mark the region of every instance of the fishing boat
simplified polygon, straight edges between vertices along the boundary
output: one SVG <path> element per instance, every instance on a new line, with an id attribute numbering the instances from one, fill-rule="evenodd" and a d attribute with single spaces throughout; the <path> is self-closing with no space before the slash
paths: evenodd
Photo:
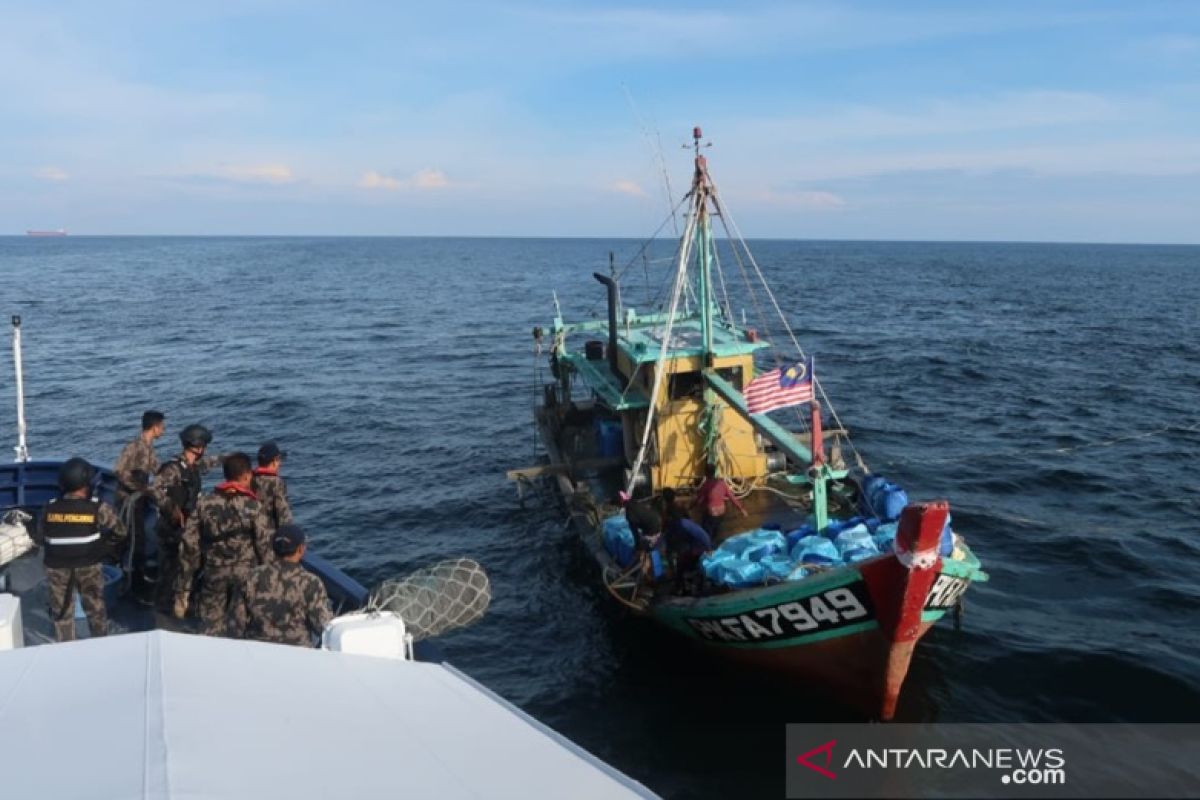
<path id="1" fill-rule="evenodd" d="M 906 492 L 868 469 L 814 372 L 814 368 L 716 190 L 697 127 L 693 132 L 694 168 L 690 189 L 680 203 L 685 222 L 664 283 L 666 311 L 643 313 L 623 305 L 618 272 L 594 275 L 606 288 L 607 318 L 575 322 L 564 321 L 557 295 L 548 337 L 551 379 L 542 384 L 534 413 L 546 463 L 508 473 L 520 486 L 535 479 L 554 481 L 611 597 L 635 614 L 751 669 L 781 670 L 828 689 L 883 720 L 892 719 L 917 641 L 949 611 L 960 609 L 965 590 L 988 577 L 960 532 L 952 530 L 946 501 L 908 503 Z M 633 537 L 622 503 L 639 503 L 665 515 L 664 496 L 693 501 L 710 470 L 746 508 L 742 518 L 729 513 L 710 526 L 717 537 L 700 563 L 700 580 L 681 584 L 656 536 Z M 721 269 L 721 244 L 757 290 L 758 304 L 776 313 L 753 328 L 735 317 Z M 783 347 L 768 341 L 775 316 Z M 535 346 L 542 351 L 548 331 L 536 328 Z"/>
<path id="2" fill-rule="evenodd" d="M 11 797 L 251 798 L 408 795 L 453 798 L 504 797 L 651 798 L 653 793 L 443 661 L 435 637 L 481 618 L 491 598 L 487 574 L 470 559 L 442 562 L 369 590 L 329 561 L 308 551 L 302 565 L 322 580 L 336 615 L 314 648 L 195 635 L 192 626 L 143 607 L 130 596 L 121 563 L 103 564 L 109 635 L 57 644 L 48 614 L 45 572 L 26 529 L 45 504 L 59 495 L 58 474 L 63 460 L 31 460 L 26 442 L 20 318 L 12 318 L 17 400 L 17 461 L 0 466 L 0 726 L 10 733 L 0 745 L 0 787 Z M 113 504 L 118 481 L 110 469 L 100 468 L 91 484 L 92 496 Z M 153 564 L 155 516 L 151 508 L 145 519 L 147 554 Z M 65 770 L 60 759 L 65 735 L 79 739 Z M 84 615 L 76 600 L 77 631 Z"/>

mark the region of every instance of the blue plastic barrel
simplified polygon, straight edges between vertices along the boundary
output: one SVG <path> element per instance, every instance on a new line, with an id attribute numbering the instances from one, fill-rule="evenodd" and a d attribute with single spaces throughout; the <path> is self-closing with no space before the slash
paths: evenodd
<path id="1" fill-rule="evenodd" d="M 595 429 L 597 440 L 597 446 L 600 457 L 605 458 L 619 458 L 623 453 L 623 434 L 621 422 L 614 420 L 597 419 L 595 423 Z"/>

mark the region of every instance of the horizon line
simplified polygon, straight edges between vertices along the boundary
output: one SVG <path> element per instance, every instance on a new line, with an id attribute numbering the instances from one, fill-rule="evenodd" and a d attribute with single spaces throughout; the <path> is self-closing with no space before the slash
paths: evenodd
<path id="1" fill-rule="evenodd" d="M 20 233 L 0 233 L 0 239 L 14 239 L 44 242 L 66 239 L 295 239 L 461 239 L 494 240 L 598 240 L 644 242 L 652 239 L 634 236 L 594 235 L 531 235 L 497 234 L 279 234 L 174 233 L 160 234 L 102 233 L 68 234 L 44 237 Z M 905 239 L 883 238 L 827 238 L 772 236 L 749 236 L 745 241 L 776 242 L 911 244 L 971 244 L 1110 246 L 1186 247 L 1200 247 L 1200 241 L 1103 241 L 1012 239 L 935 239 L 921 238 Z M 716 236 L 718 241 L 729 241 L 729 237 Z M 665 241 L 674 241 L 674 237 L 658 237 Z"/>

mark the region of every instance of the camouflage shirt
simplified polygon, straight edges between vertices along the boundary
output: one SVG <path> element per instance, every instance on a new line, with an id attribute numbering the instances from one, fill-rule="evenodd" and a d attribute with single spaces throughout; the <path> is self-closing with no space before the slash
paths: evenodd
<path id="1" fill-rule="evenodd" d="M 306 570 L 298 563 L 278 561 L 254 568 L 237 588 L 232 605 L 232 632 L 235 637 L 286 644 L 310 647 L 332 617 L 326 591 L 319 578 Z"/>
<path id="2" fill-rule="evenodd" d="M 293 518 L 285 480 L 276 473 L 265 471 L 260 468 L 255 470 L 253 482 L 253 489 L 262 504 L 266 507 L 268 516 L 274 528 L 291 523 Z"/>
<path id="3" fill-rule="evenodd" d="M 159 463 L 153 442 L 147 442 L 140 435 L 122 449 L 115 465 L 114 472 L 120 484 L 117 492 L 118 498 L 122 499 L 137 491 L 143 491 L 149 489 L 150 479 L 158 470 Z"/>
<path id="4" fill-rule="evenodd" d="M 195 508 L 187 508 L 189 495 L 188 484 L 194 485 L 195 495 L 194 502 L 199 500 L 201 477 L 220 463 L 221 456 L 205 456 L 189 466 L 184 455 L 180 454 L 167 462 L 161 467 L 151 490 L 152 497 L 159 510 L 160 519 L 168 530 L 174 527 L 173 518 L 175 510 L 181 511 L 185 517 L 193 515 Z"/>
<path id="5" fill-rule="evenodd" d="M 206 570 L 248 568 L 274 561 L 275 557 L 271 544 L 273 534 L 263 506 L 251 493 L 226 483 L 220 485 L 213 493 L 200 498 L 195 512 L 188 520 L 181 539 L 179 553 L 181 573 L 176 587 L 177 591 L 190 588 L 195 572 L 199 569 L 202 555 Z"/>

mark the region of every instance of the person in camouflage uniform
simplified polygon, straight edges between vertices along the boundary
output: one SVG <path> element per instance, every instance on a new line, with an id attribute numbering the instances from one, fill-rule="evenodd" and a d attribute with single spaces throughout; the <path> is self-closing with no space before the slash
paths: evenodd
<path id="1" fill-rule="evenodd" d="M 186 523 L 194 514 L 202 489 L 202 476 L 220 463 L 220 456 L 206 456 L 205 451 L 212 438 L 211 432 L 202 425 L 190 425 L 181 431 L 180 438 L 183 449 L 179 455 L 162 465 L 152 487 L 152 496 L 158 511 L 156 534 L 158 549 L 158 583 L 156 589 L 156 604 L 160 612 L 171 614 L 175 587 L 179 574 L 179 545 Z"/>
<path id="2" fill-rule="evenodd" d="M 273 441 L 262 444 L 257 454 L 258 467 L 254 470 L 253 491 L 266 508 L 273 527 L 277 529 L 282 526 L 293 522 L 293 517 L 288 496 L 286 483 L 278 472 L 287 454 L 279 449 L 277 444 Z"/>
<path id="3" fill-rule="evenodd" d="M 150 481 L 160 468 L 153 442 L 163 434 L 165 427 L 165 416 L 162 412 L 150 410 L 142 414 L 141 433 L 121 451 L 114 468 L 118 483 L 116 494 L 116 506 L 122 517 L 131 521 L 126 550 L 132 546 L 132 565 L 131 586 L 134 594 L 140 598 L 144 593 L 145 581 L 145 515 L 150 493 Z M 132 496 L 139 493 L 143 495 L 134 500 L 136 508 L 130 509 L 126 507 Z"/>
<path id="4" fill-rule="evenodd" d="M 280 527 L 272 540 L 272 547 L 279 560 L 253 568 L 238 586 L 232 605 L 232 621 L 231 632 L 235 637 L 282 644 L 312 647 L 332 617 L 326 591 L 320 579 L 302 566 L 301 562 L 306 550 L 305 535 L 299 526 L 288 524 Z"/>
<path id="5" fill-rule="evenodd" d="M 243 453 L 233 453 L 224 458 L 225 481 L 217 486 L 213 493 L 200 499 L 192 516 L 188 519 L 180 541 L 179 555 L 180 569 L 175 582 L 173 614 L 181 619 L 187 611 L 193 580 L 203 561 L 204 568 L 196 604 L 201 633 L 208 635 L 226 635 L 230 596 L 234 588 L 252 568 L 276 559 L 271 547 L 273 532 L 263 506 L 251 490 L 252 474 L 250 457 Z"/>
<path id="6" fill-rule="evenodd" d="M 71 458 L 60 467 L 58 481 L 63 496 L 47 503 L 40 516 L 32 537 L 37 545 L 44 547 L 44 565 L 48 588 L 48 606 L 56 637 L 60 641 L 75 640 L 74 597 L 77 591 L 85 611 L 92 637 L 106 636 L 107 632 L 107 617 L 103 594 L 104 580 L 101 563 L 113 541 L 120 541 L 126 535 L 122 524 L 112 507 L 89 496 L 94 470 L 83 458 Z"/>

